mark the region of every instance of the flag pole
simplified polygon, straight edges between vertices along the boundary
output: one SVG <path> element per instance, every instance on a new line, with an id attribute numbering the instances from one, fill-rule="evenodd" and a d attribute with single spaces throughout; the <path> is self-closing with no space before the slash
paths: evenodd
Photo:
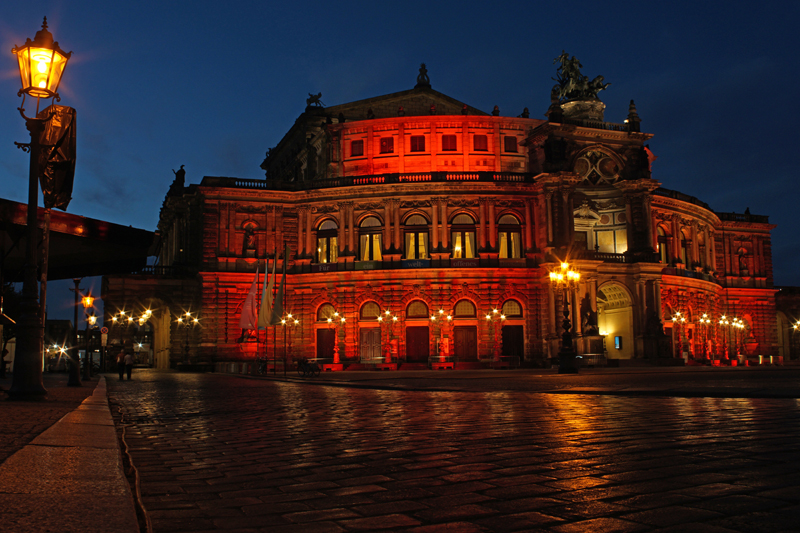
<path id="1" fill-rule="evenodd" d="M 288 252 L 285 239 L 283 242 L 284 246 L 284 258 L 283 271 L 284 277 L 282 301 L 284 307 L 286 303 L 285 295 L 286 291 L 285 283 L 285 279 L 287 267 L 288 256 Z M 286 377 L 286 366 L 287 362 L 286 358 L 287 344 L 286 329 L 287 323 L 283 321 L 284 342 L 283 361 L 284 373 L 284 377 Z"/>

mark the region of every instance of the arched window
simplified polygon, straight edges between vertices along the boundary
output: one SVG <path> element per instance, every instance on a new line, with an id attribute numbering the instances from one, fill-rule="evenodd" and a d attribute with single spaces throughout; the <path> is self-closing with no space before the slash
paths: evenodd
<path id="1" fill-rule="evenodd" d="M 658 251 L 661 263 L 665 265 L 669 265 L 668 240 L 667 234 L 664 229 L 660 225 L 657 229 L 658 247 Z"/>
<path id="2" fill-rule="evenodd" d="M 382 261 L 382 225 L 379 219 L 373 216 L 365 218 L 359 225 L 360 245 L 360 252 L 359 257 L 361 261 Z"/>
<path id="3" fill-rule="evenodd" d="M 318 310 L 317 315 L 317 321 L 322 322 L 327 322 L 328 318 L 332 318 L 336 312 L 334 307 L 331 303 L 326 303 L 321 306 Z"/>
<path id="4" fill-rule="evenodd" d="M 380 309 L 377 303 L 373 302 L 366 302 L 361 308 L 360 318 L 363 320 L 377 320 L 377 317 L 381 314 Z"/>
<path id="5" fill-rule="evenodd" d="M 475 222 L 473 218 L 466 214 L 459 214 L 453 219 L 452 226 L 452 245 L 453 249 L 452 254 L 452 258 L 472 258 L 476 257 L 475 235 Z"/>
<path id="6" fill-rule="evenodd" d="M 338 256 L 338 227 L 335 221 L 329 219 L 321 223 L 317 232 L 317 263 L 336 263 Z"/>
<path id="7" fill-rule="evenodd" d="M 476 317 L 476 309 L 474 305 L 471 301 L 467 300 L 460 300 L 456 305 L 454 311 L 455 317 L 467 318 L 468 317 Z"/>
<path id="8" fill-rule="evenodd" d="M 405 223 L 405 259 L 428 259 L 428 222 L 423 216 L 416 214 L 408 218 Z"/>
<path id="9" fill-rule="evenodd" d="M 697 240 L 699 265 L 703 267 L 707 266 L 706 263 L 706 252 L 705 235 L 704 231 L 699 231 L 696 236 Z"/>
<path id="10" fill-rule="evenodd" d="M 689 263 L 690 254 L 689 249 L 691 244 L 691 240 L 687 238 L 683 230 L 682 230 L 680 234 L 681 242 L 681 262 L 685 265 L 686 269 L 692 267 Z"/>
<path id="11" fill-rule="evenodd" d="M 520 304 L 515 300 L 507 300 L 502 307 L 502 314 L 508 317 L 516 317 L 514 318 L 522 317 L 522 308 Z"/>
<path id="12" fill-rule="evenodd" d="M 500 218 L 498 226 L 499 254 L 499 258 L 522 258 L 521 233 L 520 224 L 516 217 L 509 215 L 505 215 Z"/>
<path id="13" fill-rule="evenodd" d="M 415 300 L 409 304 L 406 313 L 406 318 L 428 318 L 428 306 L 424 302 L 419 300 Z"/>

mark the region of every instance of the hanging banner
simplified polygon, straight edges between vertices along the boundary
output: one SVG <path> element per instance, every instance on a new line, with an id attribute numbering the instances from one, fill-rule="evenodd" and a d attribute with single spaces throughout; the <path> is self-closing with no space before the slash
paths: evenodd
<path id="1" fill-rule="evenodd" d="M 44 109 L 36 117 L 45 120 L 52 112 L 52 118 L 46 122 L 39 141 L 41 146 L 39 161 L 39 179 L 44 198 L 44 204 L 46 208 L 57 208 L 65 211 L 71 199 L 73 187 L 76 159 L 76 110 L 70 107 L 57 105 L 53 105 Z"/>

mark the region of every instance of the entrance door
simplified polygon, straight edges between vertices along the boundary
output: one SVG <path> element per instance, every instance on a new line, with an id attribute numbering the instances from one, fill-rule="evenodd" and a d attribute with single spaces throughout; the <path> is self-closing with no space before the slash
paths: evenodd
<path id="1" fill-rule="evenodd" d="M 507 325 L 502 327 L 502 356 L 516 356 L 522 359 L 524 347 L 524 342 L 523 325 Z"/>
<path id="2" fill-rule="evenodd" d="M 429 326 L 414 326 L 406 328 L 406 358 L 407 362 L 424 363 L 428 362 L 429 352 Z"/>
<path id="3" fill-rule="evenodd" d="M 317 329 L 317 358 L 332 358 L 334 350 L 335 332 L 333 329 Z"/>
<path id="4" fill-rule="evenodd" d="M 360 330 L 360 359 L 363 361 L 377 359 L 381 354 L 381 332 L 380 328 L 368 328 Z"/>
<path id="5" fill-rule="evenodd" d="M 454 326 L 454 333 L 455 355 L 458 361 L 477 361 L 477 326 Z"/>

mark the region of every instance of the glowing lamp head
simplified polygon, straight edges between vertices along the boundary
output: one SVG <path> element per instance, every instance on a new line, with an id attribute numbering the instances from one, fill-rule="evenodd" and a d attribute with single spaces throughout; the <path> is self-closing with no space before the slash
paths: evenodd
<path id="1" fill-rule="evenodd" d="M 97 317 L 93 315 L 92 315 L 88 317 L 88 321 L 91 326 L 95 325 L 97 321 Z"/>
<path id="2" fill-rule="evenodd" d="M 58 43 L 54 42 L 52 34 L 47 29 L 46 16 L 41 29 L 36 34 L 34 40 L 28 38 L 23 46 L 14 46 L 11 51 L 17 56 L 21 81 L 20 93 L 24 93 L 37 98 L 55 98 L 59 99 L 57 91 L 64 71 L 72 52 L 67 53 L 60 49 Z"/>
<path id="3" fill-rule="evenodd" d="M 82 297 L 81 301 L 84 308 L 87 308 L 92 307 L 94 299 L 91 295 L 87 295 L 83 297 Z"/>

